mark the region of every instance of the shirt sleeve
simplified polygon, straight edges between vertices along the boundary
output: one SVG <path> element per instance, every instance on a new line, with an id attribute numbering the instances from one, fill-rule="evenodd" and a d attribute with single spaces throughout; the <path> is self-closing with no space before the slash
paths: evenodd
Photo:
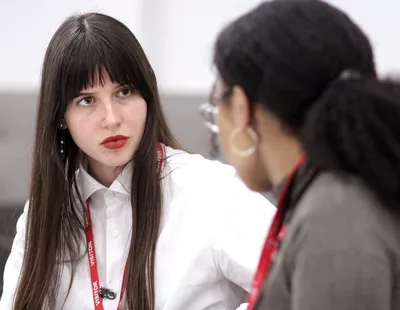
<path id="1" fill-rule="evenodd" d="M 374 220 L 374 214 L 368 211 L 370 206 L 361 206 L 358 201 L 353 204 L 334 205 L 327 207 L 321 207 L 319 211 L 304 219 L 295 233 L 294 251 L 288 254 L 291 278 L 291 310 L 352 310 L 356 309 L 371 310 L 391 310 L 393 277 L 392 266 L 388 247 L 379 232 L 380 228 Z M 371 206 L 378 208 L 382 206 Z"/>
<path id="2" fill-rule="evenodd" d="M 231 191 L 225 197 L 223 202 L 226 209 L 226 225 L 221 231 L 221 237 L 218 241 L 218 259 L 219 267 L 225 278 L 231 281 L 249 293 L 255 272 L 256 271 L 263 246 L 271 223 L 276 210 L 275 206 L 260 194 L 251 191 L 239 180 L 240 184 L 236 184 L 231 187 Z"/>
<path id="3" fill-rule="evenodd" d="M 5 265 L 3 283 L 3 292 L 2 296 L 0 300 L 0 310 L 9 310 L 13 309 L 14 297 L 18 283 L 21 270 L 24 253 L 25 238 L 26 228 L 26 223 L 28 208 L 28 201 L 25 205 L 24 210 L 22 214 L 19 218 L 17 222 L 17 231 L 12 245 L 11 252 L 9 256 Z"/>

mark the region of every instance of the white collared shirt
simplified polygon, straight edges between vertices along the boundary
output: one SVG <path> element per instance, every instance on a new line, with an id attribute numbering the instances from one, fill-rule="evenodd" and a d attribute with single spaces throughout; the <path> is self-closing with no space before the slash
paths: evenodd
<path id="1" fill-rule="evenodd" d="M 166 147 L 167 162 L 163 170 L 164 178 L 163 182 L 164 200 L 163 213 L 156 253 L 155 278 L 155 310 L 200 310 L 204 309 L 221 310 L 237 309 L 247 298 L 254 272 L 257 266 L 262 246 L 276 208 L 262 196 L 249 190 L 236 176 L 233 168 L 215 161 L 209 161 L 198 155 L 193 155 Z M 127 166 L 109 188 L 104 187 L 89 175 L 83 167 L 78 170 L 77 180 L 83 199 L 91 198 L 90 205 L 100 284 L 115 291 L 118 297 L 113 300 L 103 299 L 104 310 L 113 310 L 117 308 L 125 263 L 129 248 L 132 221 L 129 189 L 130 183 L 131 167 Z M 90 272 L 86 254 L 78 266 L 69 295 L 65 298 L 69 286 L 70 272 L 67 266 L 63 267 L 63 273 L 56 309 L 60 309 L 65 300 L 64 309 L 94 309 Z M 11 310 L 14 295 L 22 263 L 27 207 L 17 223 L 17 232 L 9 259 L 6 264 L 4 275 L 4 289 L 0 304 L 0 310 Z"/>

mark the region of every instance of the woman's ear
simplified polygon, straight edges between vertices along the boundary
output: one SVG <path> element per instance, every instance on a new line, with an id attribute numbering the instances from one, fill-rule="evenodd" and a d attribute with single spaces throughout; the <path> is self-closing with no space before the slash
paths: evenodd
<path id="1" fill-rule="evenodd" d="M 251 112 L 250 103 L 246 94 L 244 90 L 239 86 L 234 86 L 232 90 L 231 98 L 230 102 L 232 117 L 233 122 L 235 127 L 244 131 L 246 127 L 250 125 L 251 121 Z"/>
<path id="2" fill-rule="evenodd" d="M 67 129 L 67 125 L 65 119 L 62 119 L 59 124 L 58 128 L 61 130 Z"/>

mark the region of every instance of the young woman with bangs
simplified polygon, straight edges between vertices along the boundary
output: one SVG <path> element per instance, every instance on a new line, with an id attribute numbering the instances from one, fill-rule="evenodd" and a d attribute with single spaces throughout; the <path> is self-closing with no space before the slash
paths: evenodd
<path id="1" fill-rule="evenodd" d="M 117 20 L 105 15 L 91 13 L 68 18 L 55 33 L 45 54 L 38 104 L 31 187 L 28 201 L 17 225 L 17 233 L 5 268 L 3 293 L 0 303 L 0 310 L 79 309 L 184 310 L 193 309 L 236 309 L 246 298 L 266 233 L 265 224 L 271 221 L 276 208 L 260 195 L 252 192 L 236 178 L 233 168 L 183 151 L 168 126 L 160 102 L 155 75 L 139 43 L 129 29 Z"/>

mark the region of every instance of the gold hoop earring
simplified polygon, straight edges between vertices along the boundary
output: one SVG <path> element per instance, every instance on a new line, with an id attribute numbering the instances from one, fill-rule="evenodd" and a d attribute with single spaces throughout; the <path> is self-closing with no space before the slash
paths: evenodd
<path id="1" fill-rule="evenodd" d="M 250 136 L 253 141 L 253 143 L 251 147 L 247 149 L 243 150 L 240 149 L 235 146 L 234 142 L 237 136 L 242 132 L 241 129 L 237 128 L 231 133 L 230 138 L 230 146 L 235 155 L 242 157 L 246 157 L 250 156 L 254 154 L 257 148 L 259 142 L 259 138 L 257 134 L 253 128 L 249 127 L 248 126 L 245 130 L 248 135 Z"/>

